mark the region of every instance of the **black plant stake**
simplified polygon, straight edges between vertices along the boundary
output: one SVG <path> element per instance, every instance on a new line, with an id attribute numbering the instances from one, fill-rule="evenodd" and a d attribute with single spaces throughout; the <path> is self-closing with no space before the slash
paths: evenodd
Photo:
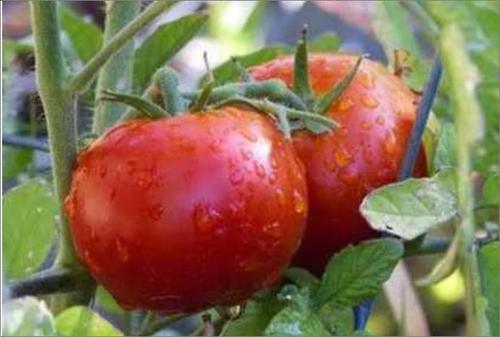
<path id="1" fill-rule="evenodd" d="M 412 175 L 413 169 L 419 152 L 423 134 L 437 90 L 442 74 L 442 65 L 440 59 L 436 55 L 430 75 L 422 96 L 417 112 L 416 119 L 411 132 L 410 138 L 399 174 L 398 180 L 402 181 L 408 178 Z M 366 300 L 354 308 L 354 322 L 355 330 L 364 330 L 372 309 L 374 297 Z"/>

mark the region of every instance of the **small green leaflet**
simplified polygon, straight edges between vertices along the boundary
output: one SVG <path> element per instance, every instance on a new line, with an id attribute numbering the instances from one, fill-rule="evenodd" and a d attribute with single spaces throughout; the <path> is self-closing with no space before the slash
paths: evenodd
<path id="1" fill-rule="evenodd" d="M 121 336 L 124 334 L 95 312 L 84 306 L 76 306 L 65 310 L 57 316 L 55 322 L 57 331 L 59 335 L 70 336 Z"/>
<path id="2" fill-rule="evenodd" d="M 500 254 L 500 243 L 497 241 L 481 247 L 478 256 L 481 278 L 481 284 L 483 295 L 487 300 L 486 315 L 488 318 L 491 336 L 499 336 L 499 298 L 500 292 L 499 288 L 500 284 L 500 267 L 498 261 Z"/>
<path id="3" fill-rule="evenodd" d="M 318 289 L 315 300 L 317 306 L 321 306 L 327 303 L 333 307 L 342 308 L 357 305 L 365 299 L 374 296 L 378 293 L 383 282 L 387 280 L 395 266 L 403 254 L 403 246 L 400 240 L 392 238 L 384 238 L 380 239 L 363 241 L 356 246 L 349 246 L 333 256 L 329 262 L 323 275 L 321 287 Z"/>
<path id="4" fill-rule="evenodd" d="M 393 234 L 407 240 L 412 240 L 439 225 L 447 223 L 457 215 L 457 201 L 453 192 L 445 181 L 452 173 L 447 170 L 431 178 L 411 179 L 401 182 L 387 185 L 373 191 L 366 196 L 360 206 L 360 212 L 373 229 Z"/>

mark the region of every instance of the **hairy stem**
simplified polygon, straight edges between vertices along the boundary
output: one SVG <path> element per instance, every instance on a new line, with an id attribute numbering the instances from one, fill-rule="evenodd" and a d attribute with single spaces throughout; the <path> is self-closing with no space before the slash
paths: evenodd
<path id="1" fill-rule="evenodd" d="M 60 266 L 74 266 L 77 262 L 68 222 L 62 209 L 65 198 L 69 190 L 71 179 L 71 173 L 74 165 L 77 152 L 76 116 L 72 102 L 72 97 L 70 93 L 64 90 L 65 68 L 61 48 L 56 1 L 31 1 L 30 5 L 35 48 L 37 84 L 46 116 L 50 148 L 52 156 L 52 162 L 55 190 L 61 210 L 60 237 L 60 245 L 56 264 Z"/>
<path id="2" fill-rule="evenodd" d="M 439 45 L 442 55 L 445 70 L 450 79 L 451 99 L 453 106 L 455 125 L 457 136 L 457 189 L 458 201 L 461 217 L 458 229 L 460 237 L 460 263 L 464 278 L 466 292 L 465 299 L 467 323 L 467 331 L 469 335 L 489 335 L 489 326 L 485 313 L 478 266 L 477 253 L 477 246 L 475 242 L 474 233 L 475 226 L 473 208 L 474 199 L 473 184 L 471 180 L 471 153 L 479 137 L 480 123 L 479 118 L 480 110 L 476 99 L 474 90 L 478 82 L 477 71 L 471 62 L 468 56 L 464 38 L 458 26 L 452 23 L 445 23 L 439 39 Z"/>
<path id="3" fill-rule="evenodd" d="M 100 68 L 124 45 L 138 32 L 146 26 L 153 20 L 160 15 L 167 9 L 177 2 L 177 0 L 162 0 L 155 2 L 116 34 L 107 43 L 85 66 L 73 79 L 69 85 L 69 89 L 73 92 L 83 90 L 92 80 Z"/>
<path id="4" fill-rule="evenodd" d="M 96 90 L 96 97 L 92 131 L 95 133 L 100 134 L 115 123 L 126 109 L 122 105 L 112 102 L 99 99 L 100 93 L 104 90 L 120 91 L 126 93 L 130 91 L 133 72 L 134 43 L 132 39 L 121 47 L 114 57 L 104 64 L 99 72 Z M 106 19 L 104 35 L 104 45 L 108 44 L 118 32 L 132 20 L 139 13 L 140 7 L 140 2 L 136 1 L 123 1 L 115 0 L 106 2 Z"/>

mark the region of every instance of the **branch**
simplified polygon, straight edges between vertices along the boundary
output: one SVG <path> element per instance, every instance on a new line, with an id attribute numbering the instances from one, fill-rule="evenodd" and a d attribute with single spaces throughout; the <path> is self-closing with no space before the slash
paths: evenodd
<path id="1" fill-rule="evenodd" d="M 13 298 L 25 296 L 33 296 L 46 295 L 56 293 L 71 292 L 77 290 L 81 290 L 85 289 L 89 286 L 92 286 L 93 282 L 86 272 L 82 271 L 78 272 L 71 269 L 62 268 L 58 269 L 49 269 L 35 274 L 26 279 L 18 281 L 11 282 L 8 286 L 9 295 Z"/>
<path id="2" fill-rule="evenodd" d="M 146 26 L 153 20 L 160 15 L 167 9 L 176 3 L 178 0 L 163 0 L 159 1 L 156 1 L 115 35 L 85 66 L 72 80 L 69 86 L 69 90 L 72 92 L 82 91 L 91 81 L 102 66 L 124 45 L 138 32 Z"/>
<path id="3" fill-rule="evenodd" d="M 37 150 L 44 152 L 49 152 L 50 150 L 49 145 L 45 142 L 34 137 L 16 135 L 14 134 L 4 134 L 2 137 L 2 144 L 17 147 L 27 148 Z"/>
<path id="4" fill-rule="evenodd" d="M 126 93 L 130 92 L 133 72 L 134 42 L 130 40 L 118 51 L 114 57 L 104 64 L 100 70 L 97 82 L 94 114 L 92 132 L 98 134 L 100 134 L 117 121 L 126 108 L 113 102 L 105 101 L 100 99 L 100 93 L 105 90 L 119 91 Z M 108 44 L 118 32 L 138 14 L 140 9 L 140 2 L 136 1 L 124 1 L 117 0 L 106 2 L 106 19 L 104 35 L 104 45 Z"/>

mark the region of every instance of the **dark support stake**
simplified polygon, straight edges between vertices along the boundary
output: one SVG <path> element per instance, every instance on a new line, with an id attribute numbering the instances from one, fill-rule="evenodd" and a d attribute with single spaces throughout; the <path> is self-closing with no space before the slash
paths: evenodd
<path id="1" fill-rule="evenodd" d="M 417 111 L 416 120 L 411 133 L 410 138 L 399 174 L 398 180 L 401 181 L 409 178 L 412 174 L 413 170 L 418 154 L 423 134 L 438 87 L 442 73 L 442 66 L 439 57 L 436 55 L 429 79 L 427 83 Z M 364 330 L 370 315 L 374 300 L 373 297 L 372 299 L 368 299 L 359 305 L 353 308 L 355 319 L 355 330 Z"/>

